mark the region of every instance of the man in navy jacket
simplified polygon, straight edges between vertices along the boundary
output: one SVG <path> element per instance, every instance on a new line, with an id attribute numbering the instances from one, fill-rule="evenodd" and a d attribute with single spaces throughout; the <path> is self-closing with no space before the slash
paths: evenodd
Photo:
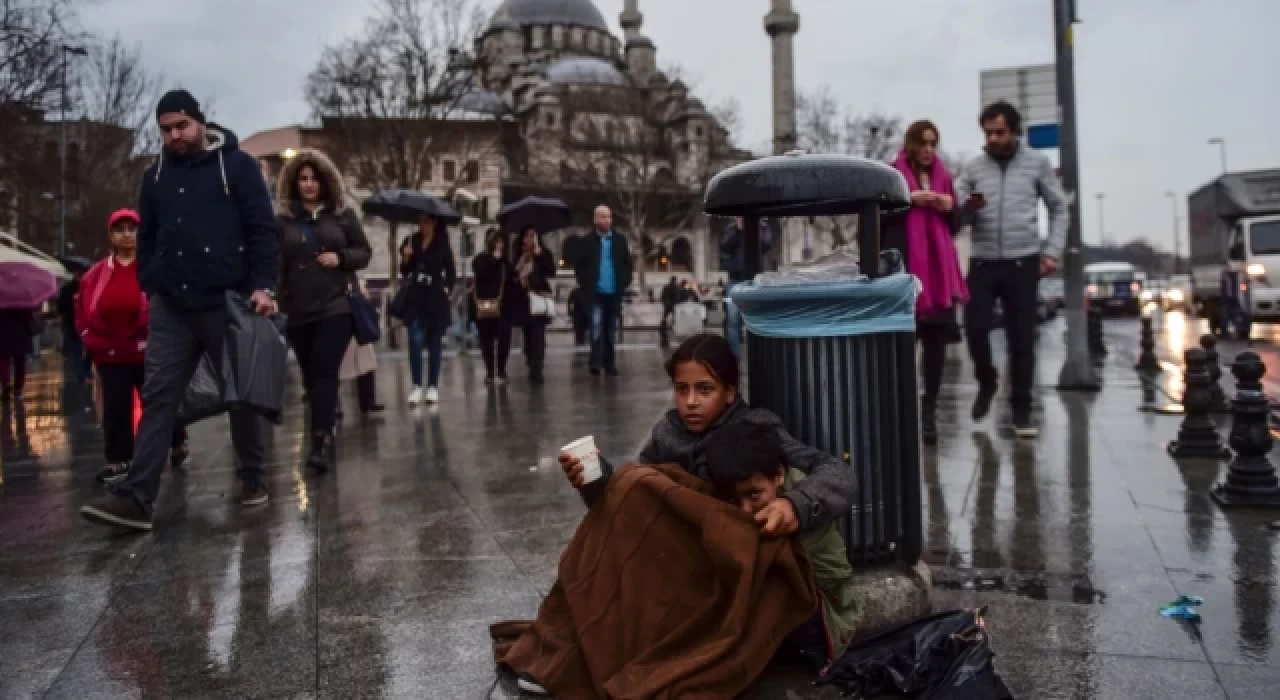
<path id="1" fill-rule="evenodd" d="M 177 89 L 162 96 L 156 114 L 164 141 L 163 154 L 145 173 L 139 196 L 138 279 L 150 302 L 144 385 L 141 392 L 143 412 L 138 429 L 134 461 L 106 498 L 84 506 L 80 512 L 92 521 L 143 531 L 151 530 L 152 513 L 180 404 L 201 357 L 207 353 L 219 362 L 227 319 L 224 293 L 232 290 L 247 296 L 259 314 L 275 313 L 274 293 L 280 264 L 279 231 L 267 186 L 256 160 L 239 150 L 234 134 L 206 121 L 194 97 Z M 263 505 L 268 500 L 263 467 L 264 453 L 261 418 L 247 411 L 231 411 L 231 430 L 242 486 L 240 501 L 245 506 Z"/>

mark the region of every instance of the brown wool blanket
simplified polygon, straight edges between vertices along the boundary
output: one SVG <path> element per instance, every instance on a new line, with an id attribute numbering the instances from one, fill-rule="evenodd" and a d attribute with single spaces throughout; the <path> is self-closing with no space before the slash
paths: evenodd
<path id="1" fill-rule="evenodd" d="M 532 622 L 503 622 L 491 625 L 496 661 L 516 672 L 529 675 L 562 700 L 647 699 L 723 699 L 736 697 L 754 682 L 786 636 L 814 614 L 818 599 L 807 558 L 791 539 L 760 539 L 757 525 L 744 513 L 710 496 L 704 482 L 675 465 L 632 466 L 615 473 L 602 497 L 584 519 L 561 558 L 556 583 Z"/>

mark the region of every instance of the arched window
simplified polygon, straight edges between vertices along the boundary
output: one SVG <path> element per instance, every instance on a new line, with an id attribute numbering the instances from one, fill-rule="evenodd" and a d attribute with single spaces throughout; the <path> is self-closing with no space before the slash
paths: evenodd
<path id="1" fill-rule="evenodd" d="M 673 271 L 690 272 L 692 271 L 694 264 L 693 248 L 687 238 L 681 237 L 676 239 L 671 246 L 671 265 Z"/>

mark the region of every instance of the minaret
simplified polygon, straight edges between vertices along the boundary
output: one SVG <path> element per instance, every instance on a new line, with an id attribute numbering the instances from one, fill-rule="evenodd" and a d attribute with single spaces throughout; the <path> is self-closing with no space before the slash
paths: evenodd
<path id="1" fill-rule="evenodd" d="M 797 127 L 793 38 L 799 28 L 799 15 L 792 10 L 791 0 L 771 0 L 771 10 L 764 20 L 765 30 L 771 38 L 772 52 L 774 154 L 782 154 L 797 147 Z"/>
<path id="2" fill-rule="evenodd" d="M 638 0 L 625 0 L 624 5 L 624 9 L 620 16 L 620 26 L 622 27 L 624 35 L 624 42 L 630 41 L 640 36 L 640 30 L 643 20 L 643 16 L 638 9 Z"/>
<path id="3" fill-rule="evenodd" d="M 638 9 L 638 0 L 625 0 L 624 9 L 620 16 L 620 24 L 624 31 L 624 61 L 635 85 L 641 87 L 647 87 L 657 70 L 655 44 L 641 33 L 643 16 Z"/>

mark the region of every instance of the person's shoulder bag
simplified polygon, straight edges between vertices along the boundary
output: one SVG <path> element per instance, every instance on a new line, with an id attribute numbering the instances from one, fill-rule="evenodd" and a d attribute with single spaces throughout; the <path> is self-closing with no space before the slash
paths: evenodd
<path id="1" fill-rule="evenodd" d="M 496 319 L 501 317 L 501 303 L 505 288 L 506 270 L 502 268 L 503 263 L 500 261 L 495 261 L 499 267 L 500 279 L 500 286 L 497 298 L 487 299 L 479 298 L 474 287 L 472 293 L 476 308 L 476 318 L 482 320 L 489 320 Z"/>

